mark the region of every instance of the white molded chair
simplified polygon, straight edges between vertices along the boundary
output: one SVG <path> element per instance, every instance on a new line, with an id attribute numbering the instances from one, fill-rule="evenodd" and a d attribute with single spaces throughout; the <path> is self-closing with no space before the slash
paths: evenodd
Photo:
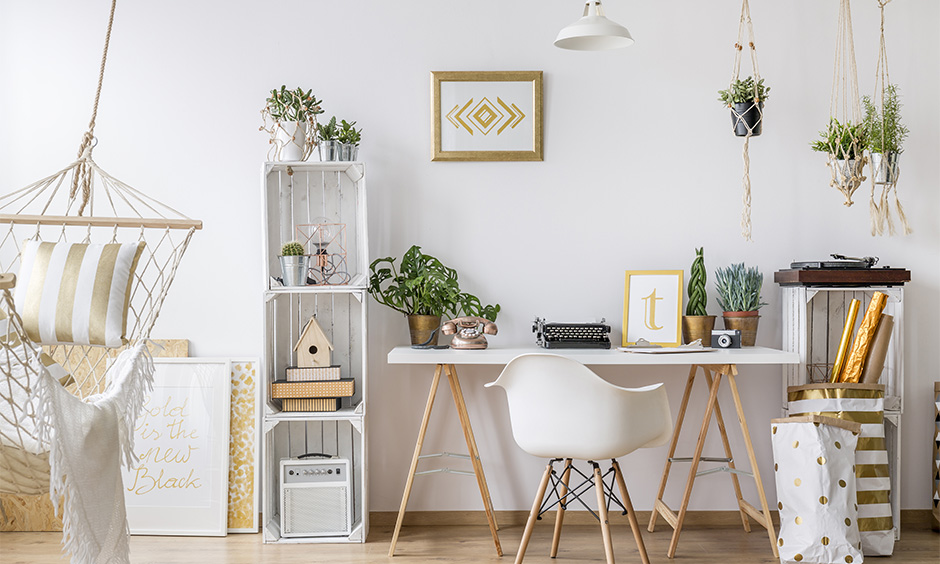
<path id="1" fill-rule="evenodd" d="M 635 389 L 618 387 L 604 380 L 579 362 L 558 355 L 534 353 L 517 356 L 505 368 L 497 380 L 485 385 L 505 388 L 508 398 L 513 436 L 518 445 L 529 454 L 550 459 L 541 480 L 515 561 L 521 564 L 536 521 L 543 513 L 558 505 L 551 557 L 556 557 L 566 505 L 576 500 L 591 511 L 580 497 L 594 486 L 597 495 L 598 511 L 608 564 L 615 563 L 608 520 L 610 503 L 620 506 L 627 514 L 643 563 L 648 564 L 649 560 L 617 458 L 630 453 L 639 448 L 661 446 L 670 439 L 673 428 L 670 409 L 662 383 Z M 593 468 L 593 477 L 585 474 L 571 464 L 573 459 L 587 460 Z M 611 459 L 611 468 L 602 474 L 597 460 Z M 573 473 L 583 477 L 582 483 L 571 486 L 570 479 Z M 564 466 L 559 479 L 553 465 L 563 459 Z M 620 498 L 612 491 L 615 480 L 619 488 Z M 545 494 L 551 480 L 552 489 L 547 500 Z M 609 485 L 604 479 L 610 476 Z"/>

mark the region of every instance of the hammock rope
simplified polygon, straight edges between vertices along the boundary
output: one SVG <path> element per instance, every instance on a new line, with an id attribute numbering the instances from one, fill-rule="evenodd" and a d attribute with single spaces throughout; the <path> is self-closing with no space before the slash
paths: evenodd
<path id="1" fill-rule="evenodd" d="M 757 102 L 758 98 L 758 87 L 761 80 L 757 58 L 755 37 L 748 0 L 743 0 L 739 24 L 737 40 L 734 45 L 735 54 L 731 81 L 732 87 L 739 78 L 742 56 L 746 34 L 750 57 L 754 84 L 754 104 L 746 109 L 744 113 L 738 113 L 732 104 L 732 114 L 734 118 L 732 130 L 737 130 L 739 126 L 743 126 L 746 130 L 742 152 L 743 166 L 743 174 L 742 178 L 743 194 L 742 199 L 743 207 L 741 219 L 742 236 L 747 241 L 752 241 L 751 208 L 751 193 L 749 147 L 749 140 L 761 126 L 763 121 L 762 104 Z M 758 120 L 752 125 L 745 120 L 745 115 L 752 111 L 758 112 Z"/>
<path id="2" fill-rule="evenodd" d="M 886 152 L 882 153 L 881 159 L 877 171 L 875 167 L 874 151 L 872 151 L 872 164 L 870 202 L 871 236 L 884 235 L 886 231 L 891 236 L 897 235 L 889 204 L 889 196 L 893 193 L 896 212 L 904 235 L 908 235 L 912 232 L 897 193 L 897 185 L 899 170 L 897 161 L 890 161 Z M 880 111 L 880 117 L 884 121 L 886 93 L 890 85 L 885 35 L 885 7 L 893 0 L 876 0 L 880 10 L 880 30 L 879 53 L 876 66 L 873 102 Z M 880 130 L 882 150 L 886 147 L 886 128 L 883 121 Z M 876 194 L 876 187 L 879 183 L 881 187 L 880 194 Z"/>

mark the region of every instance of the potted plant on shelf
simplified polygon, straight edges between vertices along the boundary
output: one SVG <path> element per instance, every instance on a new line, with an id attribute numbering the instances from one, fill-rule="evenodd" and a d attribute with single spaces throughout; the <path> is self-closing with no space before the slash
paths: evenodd
<path id="1" fill-rule="evenodd" d="M 267 98 L 265 108 L 261 111 L 266 124 L 269 120 L 274 123 L 269 130 L 263 125 L 261 129 L 268 131 L 271 135 L 270 143 L 275 146 L 274 157 L 279 161 L 302 161 L 308 158 L 315 144 L 316 115 L 324 113 L 320 106 L 321 101 L 316 99 L 311 90 L 304 91 L 301 87 L 290 91 L 284 85 L 279 89 L 271 89 L 271 96 Z"/>
<path id="2" fill-rule="evenodd" d="M 422 253 L 420 246 L 414 245 L 402 257 L 398 268 L 395 264 L 395 257 L 378 258 L 370 264 L 369 293 L 380 303 L 407 315 L 412 345 L 437 346 L 441 316 L 475 316 L 495 321 L 500 308 L 499 304 L 484 306 L 476 296 L 461 291 L 456 270 L 448 267 L 435 257 Z"/>
<path id="3" fill-rule="evenodd" d="M 334 115 L 327 124 L 317 124 L 317 134 L 320 156 L 321 161 L 335 161 L 340 160 L 341 148 L 341 144 L 339 140 L 339 128 L 336 119 Z"/>
<path id="4" fill-rule="evenodd" d="M 281 266 L 284 286 L 305 286 L 307 282 L 307 276 L 309 264 L 309 256 L 305 254 L 305 250 L 302 244 L 297 241 L 291 241 L 282 246 L 279 258 Z"/>
<path id="5" fill-rule="evenodd" d="M 355 129 L 356 121 L 350 122 L 342 120 L 339 129 L 338 136 L 338 140 L 341 144 L 341 150 L 340 161 L 353 161 L 357 160 L 358 154 L 358 148 L 361 137 L 362 129 Z"/>
<path id="6" fill-rule="evenodd" d="M 728 89 L 719 91 L 719 100 L 731 109 L 731 117 L 735 135 L 743 137 L 747 136 L 750 131 L 750 136 L 759 136 L 762 131 L 762 114 L 764 102 L 769 98 L 770 87 L 765 86 L 763 77 L 755 82 L 753 76 L 748 76 L 745 80 L 734 79 Z"/>
<path id="7" fill-rule="evenodd" d="M 903 143 L 909 132 L 908 128 L 901 122 L 900 111 L 901 106 L 896 85 L 888 84 L 884 91 L 881 111 L 875 106 L 870 97 L 863 96 L 862 101 L 865 111 L 865 115 L 863 123 L 865 132 L 869 142 L 872 161 L 871 168 L 875 184 L 892 184 L 896 182 L 899 174 L 899 156 L 903 149 Z"/>
<path id="8" fill-rule="evenodd" d="M 716 316 L 712 315 L 707 315 L 706 308 L 707 297 L 706 292 L 706 271 L 704 263 L 703 248 L 697 248 L 696 256 L 691 266 L 689 282 L 687 288 L 689 300 L 687 304 L 686 313 L 682 318 L 682 328 L 683 342 L 687 344 L 700 339 L 703 346 L 710 347 L 711 339 L 711 334 L 714 327 Z"/>
<path id="9" fill-rule="evenodd" d="M 746 268 L 744 262 L 731 265 L 725 269 L 720 268 L 716 269 L 716 290 L 719 295 L 716 299 L 723 310 L 723 320 L 725 329 L 737 329 L 741 331 L 741 340 L 742 346 L 755 346 L 756 336 L 759 318 L 758 309 L 767 303 L 761 302 L 761 290 L 763 279 L 763 275 L 756 267 Z"/>
<path id="10" fill-rule="evenodd" d="M 834 185 L 849 196 L 846 205 L 851 205 L 851 194 L 861 183 L 866 178 L 862 175 L 865 162 L 864 151 L 868 146 L 868 138 L 863 123 L 855 124 L 848 122 L 843 123 L 833 117 L 830 121 L 828 128 L 820 133 L 820 138 L 810 144 L 814 151 L 827 153 L 829 157 L 829 165 L 832 171 Z"/>

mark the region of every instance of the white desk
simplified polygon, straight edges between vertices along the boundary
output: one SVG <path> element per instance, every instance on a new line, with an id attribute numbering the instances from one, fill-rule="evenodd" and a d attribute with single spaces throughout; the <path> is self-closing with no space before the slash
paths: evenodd
<path id="1" fill-rule="evenodd" d="M 750 531 L 748 515 L 767 529 L 774 556 L 778 557 L 775 533 L 753 450 L 735 378 L 738 365 L 774 365 L 799 363 L 798 354 L 762 347 L 716 350 L 709 352 L 665 354 L 626 353 L 618 350 L 576 349 L 543 349 L 532 346 L 520 348 L 492 348 L 474 351 L 461 351 L 446 349 L 418 350 L 407 347 L 397 347 L 388 353 L 388 364 L 436 365 L 435 370 L 400 508 L 388 556 L 393 556 L 415 475 L 435 396 L 442 373 L 447 375 L 483 501 L 485 511 L 498 555 L 502 555 L 492 503 L 456 370 L 456 365 L 504 365 L 517 356 L 528 353 L 558 354 L 588 365 L 645 366 L 681 365 L 691 366 L 648 530 L 652 533 L 659 514 L 675 529 L 667 554 L 670 559 L 674 556 L 703 450 L 712 412 L 715 414 L 725 453 L 724 459 L 717 459 L 727 463 L 745 531 Z M 709 392 L 705 413 L 693 455 L 689 458 L 674 458 L 675 452 L 696 373 L 700 367 L 704 373 Z M 718 390 L 723 377 L 729 381 L 752 472 L 744 472 L 735 467 L 718 400 Z M 662 500 L 672 462 L 690 462 L 691 466 L 679 511 L 674 513 Z M 750 474 L 755 480 L 761 504 L 760 510 L 743 499 L 738 480 L 738 474 Z"/>

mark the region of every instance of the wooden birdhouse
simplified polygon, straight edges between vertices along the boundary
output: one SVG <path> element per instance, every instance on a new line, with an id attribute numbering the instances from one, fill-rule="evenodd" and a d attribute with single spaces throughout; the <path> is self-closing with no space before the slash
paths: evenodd
<path id="1" fill-rule="evenodd" d="M 331 365 L 331 353 L 333 347 L 328 338 L 314 317 L 311 317 L 301 333 L 301 335 L 294 348 L 297 356 L 297 367 L 323 367 Z"/>

